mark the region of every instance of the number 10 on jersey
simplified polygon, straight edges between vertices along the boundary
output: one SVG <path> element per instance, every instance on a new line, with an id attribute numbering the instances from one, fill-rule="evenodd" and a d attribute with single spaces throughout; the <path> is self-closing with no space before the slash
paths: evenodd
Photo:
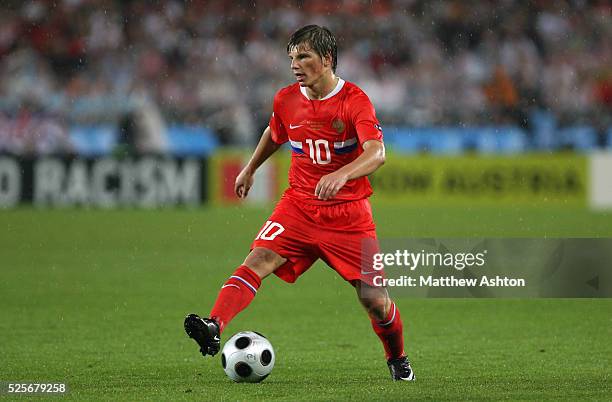
<path id="1" fill-rule="evenodd" d="M 306 139 L 306 143 L 308 144 L 310 151 L 309 155 L 312 160 L 314 164 L 329 164 L 331 161 L 331 154 L 328 141 L 323 139 L 318 139 L 313 141 L 312 139 Z"/>

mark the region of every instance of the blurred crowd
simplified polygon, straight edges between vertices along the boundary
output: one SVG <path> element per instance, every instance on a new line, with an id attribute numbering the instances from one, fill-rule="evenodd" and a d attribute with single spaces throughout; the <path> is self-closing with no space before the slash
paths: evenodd
<path id="1" fill-rule="evenodd" d="M 285 49 L 288 38 L 294 30 L 310 22 L 327 26 L 336 34 L 339 44 L 338 75 L 361 86 L 369 94 L 383 123 L 409 126 L 514 124 L 529 129 L 530 114 L 535 110 L 550 112 L 560 124 L 587 124 L 604 127 L 612 125 L 612 5 L 611 1 L 565 0 L 548 1 L 490 0 L 392 0 L 382 1 L 270 0 L 244 1 L 204 0 L 183 1 L 41 0 L 19 1 L 4 0 L 0 11 L 0 150 L 43 152 L 65 142 L 70 125 L 107 123 L 123 126 L 126 119 L 150 137 L 143 146 L 155 150 L 158 135 L 168 123 L 202 124 L 213 128 L 223 143 L 253 144 L 267 123 L 275 90 L 293 82 Z M 52 126 L 53 136 L 45 135 L 42 128 Z"/>

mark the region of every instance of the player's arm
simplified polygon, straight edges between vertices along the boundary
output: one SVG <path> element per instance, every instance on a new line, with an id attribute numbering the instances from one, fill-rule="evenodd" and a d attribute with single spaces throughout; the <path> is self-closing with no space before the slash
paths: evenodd
<path id="1" fill-rule="evenodd" d="M 382 141 L 374 140 L 368 140 L 362 144 L 363 153 L 350 163 L 344 166 L 336 171 L 322 177 L 317 184 L 315 191 L 315 196 L 322 200 L 327 200 L 333 198 L 346 183 L 347 181 L 371 174 L 384 164 L 385 160 L 385 148 Z"/>
<path id="2" fill-rule="evenodd" d="M 275 152 L 282 146 L 272 140 L 270 127 L 268 126 L 264 131 L 262 136 L 258 144 L 249 161 L 237 177 L 235 183 L 235 193 L 240 198 L 245 198 L 253 184 L 253 177 L 258 167 L 262 164 Z"/>

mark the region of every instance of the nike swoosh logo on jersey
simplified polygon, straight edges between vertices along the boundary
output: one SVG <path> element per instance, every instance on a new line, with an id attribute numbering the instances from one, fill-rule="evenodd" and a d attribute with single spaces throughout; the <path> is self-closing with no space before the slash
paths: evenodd
<path id="1" fill-rule="evenodd" d="M 291 129 L 295 129 L 300 127 L 304 125 L 294 125 L 290 124 L 289 128 Z"/>

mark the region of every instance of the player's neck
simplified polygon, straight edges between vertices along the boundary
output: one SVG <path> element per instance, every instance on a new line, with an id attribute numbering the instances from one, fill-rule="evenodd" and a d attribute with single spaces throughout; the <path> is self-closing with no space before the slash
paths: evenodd
<path id="1" fill-rule="evenodd" d="M 306 87 L 306 92 L 309 99 L 314 100 L 318 100 L 322 99 L 332 92 L 336 87 L 338 83 L 339 79 L 333 72 L 331 75 L 325 75 L 315 82 L 310 86 Z"/>

